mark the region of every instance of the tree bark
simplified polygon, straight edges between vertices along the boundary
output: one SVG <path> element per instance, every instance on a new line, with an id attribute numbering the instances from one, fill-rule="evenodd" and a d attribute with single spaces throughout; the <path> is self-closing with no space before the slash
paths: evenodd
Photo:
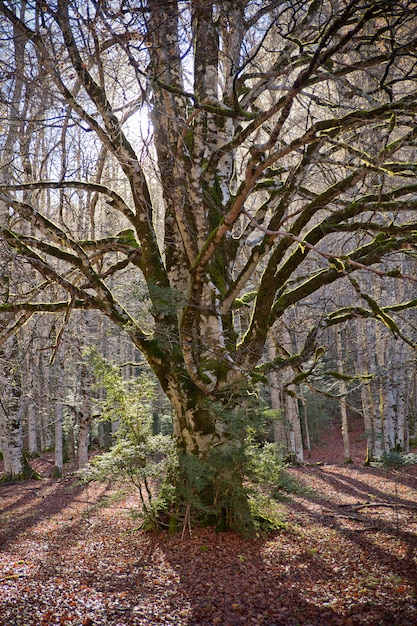
<path id="1" fill-rule="evenodd" d="M 38 441 L 38 437 L 37 418 L 36 414 L 34 398 L 29 397 L 27 404 L 26 417 L 27 415 L 28 442 L 28 452 L 30 457 L 36 456 L 39 452 Z"/>
<path id="2" fill-rule="evenodd" d="M 339 379 L 339 394 L 340 398 L 339 402 L 342 425 L 342 431 L 344 455 L 344 463 L 352 463 L 350 448 L 348 422 L 348 417 L 346 401 L 347 388 L 344 379 Z M 336 341 L 337 363 L 339 374 L 343 375 L 343 358 L 342 345 L 341 330 L 339 327 L 336 332 Z"/>
<path id="3" fill-rule="evenodd" d="M 23 407 L 21 399 L 21 383 L 19 375 L 20 368 L 17 336 L 10 339 L 3 347 L 0 354 L 0 363 L 2 367 L 2 384 L 0 390 L 0 419 L 2 423 L 2 444 L 4 460 L 4 480 L 19 480 L 24 479 L 23 436 L 22 420 L 23 416 Z"/>
<path id="4" fill-rule="evenodd" d="M 54 467 L 53 474 L 56 478 L 62 476 L 63 470 L 63 408 L 62 404 L 60 400 L 55 400 L 55 429 L 54 438 L 55 442 L 54 447 Z"/>
<path id="5" fill-rule="evenodd" d="M 374 460 L 380 459 L 383 449 L 382 423 L 379 405 L 377 401 L 377 394 L 378 384 L 376 379 L 377 375 L 376 366 L 376 344 L 375 325 L 363 320 L 358 323 L 359 349 L 359 373 L 367 377 L 371 376 L 372 380 L 367 381 L 362 387 L 361 391 L 362 405 L 362 410 L 364 418 L 365 431 L 367 439 L 367 455 L 365 463 L 368 464 Z"/>

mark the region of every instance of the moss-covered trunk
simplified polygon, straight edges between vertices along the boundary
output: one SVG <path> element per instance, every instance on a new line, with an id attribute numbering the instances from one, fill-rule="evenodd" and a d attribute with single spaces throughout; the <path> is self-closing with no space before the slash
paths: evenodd
<path id="1" fill-rule="evenodd" d="M 188 381 L 188 385 L 170 389 L 168 394 L 174 407 L 174 432 L 179 458 L 178 472 L 175 487 L 175 505 L 172 513 L 171 526 L 196 525 L 213 525 L 219 530 L 230 530 L 246 535 L 252 532 L 252 524 L 248 497 L 244 485 L 244 427 L 242 423 L 242 414 L 237 403 L 237 398 L 230 398 L 228 403 L 225 398 L 208 398 Z"/>

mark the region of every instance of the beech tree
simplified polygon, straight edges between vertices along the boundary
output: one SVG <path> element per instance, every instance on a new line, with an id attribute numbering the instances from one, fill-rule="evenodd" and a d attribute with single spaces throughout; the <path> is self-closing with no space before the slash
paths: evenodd
<path id="1" fill-rule="evenodd" d="M 10 219 L 1 225 L 2 244 L 40 280 L 5 295 L 0 306 L 5 340 L 33 314 L 96 310 L 121 328 L 145 357 L 174 408 L 174 434 L 180 458 L 181 494 L 176 509 L 188 508 L 192 492 L 208 518 L 236 530 L 250 523 L 246 495 L 242 487 L 243 415 L 255 383 L 285 368 L 294 368 L 300 380 L 312 373 L 320 355 L 321 329 L 354 318 L 375 318 L 406 340 L 395 314 L 416 304 L 412 299 L 387 306 L 360 291 L 363 274 L 386 275 L 381 259 L 390 259 L 390 280 L 415 280 L 397 268 L 395 258 L 412 253 L 416 243 L 416 63 L 415 59 L 417 3 L 411 0 L 236 0 L 184 0 L 38 1 L 0 1 L 3 69 L 2 108 L 31 122 L 27 131 L 27 159 L 34 159 L 41 131 L 48 147 L 43 162 L 25 178 L 25 164 L 14 156 L 14 169 L 0 190 L 0 199 Z M 283 346 L 270 361 L 263 358 L 268 333 L 278 327 L 289 309 L 328 289 L 354 275 L 353 305 L 340 307 L 333 296 L 303 319 L 302 346 L 295 353 Z M 13 86 L 22 71 L 31 96 L 25 110 L 13 111 Z M 116 286 L 126 280 L 146 286 L 146 294 L 128 297 Z M 8 52 L 15 38 L 24 52 L 24 64 L 17 68 Z M 119 214 L 124 228 L 110 232 L 109 212 Z M 85 225 L 95 220 L 94 238 L 87 236 Z M 112 180 L 103 177 L 103 162 L 114 172 Z M 148 124 L 149 134 L 141 140 L 139 130 Z M 82 178 L 76 162 L 88 165 Z M 66 153 L 56 135 L 67 138 Z M 142 312 L 144 303 L 149 303 L 147 317 Z"/>

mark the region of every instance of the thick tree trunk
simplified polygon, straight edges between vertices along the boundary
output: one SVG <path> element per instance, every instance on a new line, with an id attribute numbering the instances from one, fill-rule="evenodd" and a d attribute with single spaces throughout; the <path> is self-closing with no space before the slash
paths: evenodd
<path id="1" fill-rule="evenodd" d="M 239 393 L 232 393 L 216 401 L 205 396 L 200 390 L 195 388 L 190 380 L 184 385 L 185 373 L 179 386 L 169 385 L 168 395 L 175 410 L 174 421 L 174 434 L 179 454 L 179 469 L 176 487 L 176 501 L 173 516 L 175 524 L 215 525 L 220 530 L 232 530 L 249 536 L 253 529 L 248 497 L 243 485 L 243 453 L 242 421 L 244 411 L 239 402 Z"/>
<path id="2" fill-rule="evenodd" d="M 7 414 L 2 411 L 2 444 L 4 463 L 4 480 L 20 480 L 24 478 L 23 474 L 24 466 L 22 446 L 22 412 L 18 410 L 13 414 Z"/>
<path id="3" fill-rule="evenodd" d="M 5 414 L 2 410 L 0 414 L 0 441 L 3 454 L 4 470 L 1 480 L 2 482 L 28 480 L 32 478 L 36 480 L 40 478 L 39 474 L 33 470 L 23 453 L 22 430 L 22 419 L 23 411 L 21 406 L 14 414 Z"/>
<path id="4" fill-rule="evenodd" d="M 2 365 L 0 395 L 0 414 L 2 441 L 2 446 L 4 461 L 4 471 L 3 480 L 16 481 L 31 477 L 26 473 L 27 466 L 23 454 L 23 429 L 22 425 L 23 415 L 23 407 L 21 395 L 21 389 L 19 355 L 19 348 L 16 336 L 14 336 L 4 345 L 0 353 L 0 361 Z"/>
<path id="5" fill-rule="evenodd" d="M 5 420 L 4 415 L 2 411 L 0 411 L 0 449 L 2 454 L 3 464 L 4 468 L 3 477 L 10 474 L 10 467 L 11 467 L 9 451 L 8 443 L 6 437 L 5 426 Z"/>

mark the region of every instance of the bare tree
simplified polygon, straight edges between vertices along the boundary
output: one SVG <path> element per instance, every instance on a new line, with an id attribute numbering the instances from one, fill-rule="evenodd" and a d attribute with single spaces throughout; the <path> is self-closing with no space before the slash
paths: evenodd
<path id="1" fill-rule="evenodd" d="M 47 91 L 51 102 L 35 122 L 26 154 L 33 154 L 39 127 L 50 134 L 48 180 L 41 171 L 29 184 L 23 177 L 23 163 L 0 189 L 0 199 L 13 215 L 12 223 L 1 227 L 2 242 L 43 280 L 42 298 L 30 290 L 0 304 L 1 315 L 15 314 L 13 322 L 5 323 L 4 337 L 34 313 L 81 309 L 98 310 L 124 330 L 148 361 L 175 410 L 174 433 L 180 455 L 182 479 L 229 529 L 249 524 L 241 473 L 242 437 L 238 407 L 245 406 L 252 381 L 288 367 L 299 368 L 301 376 L 311 371 L 322 328 L 357 317 L 374 317 L 389 325 L 393 334 L 403 334 L 395 319 L 396 306 L 339 306 L 336 298 L 325 298 L 326 304 L 306 319 L 302 345 L 295 354 L 285 350 L 266 364 L 262 362 L 268 331 L 298 304 L 355 274 L 358 284 L 367 272 L 384 273 L 380 260 L 410 253 L 416 242 L 416 164 L 408 158 L 417 134 L 416 66 L 415 61 L 417 3 L 411 0 L 391 1 L 339 0 L 229 2 L 151 0 L 106 2 L 25 2 L 26 12 L 18 14 L 20 3 L 0 2 L 0 17 L 5 58 L 14 38 L 25 49 L 25 76 L 32 77 L 32 102 Z M 126 274 L 146 284 L 147 317 L 139 312 L 139 300 L 127 299 L 117 285 Z M 87 238 L 84 226 L 93 201 L 101 203 L 94 239 Z M 61 168 L 62 142 L 51 143 L 57 127 L 65 131 L 67 146 L 65 166 Z M 118 213 L 124 219 L 121 232 L 109 232 L 108 212 Z M 189 470 L 189 459 L 198 460 L 206 472 L 199 484 Z M 115 180 L 104 183 L 98 176 L 104 157 L 111 166 Z M 12 91 L 16 68 L 12 62 L 4 90 Z M 148 113 L 150 137 L 138 140 Z M 390 280 L 407 280 L 399 268 L 393 268 Z M 49 285 L 58 285 L 60 296 L 51 299 Z M 151 163 L 158 188 L 150 186 Z M 31 224 L 30 236 L 22 224 Z M 34 191 L 29 201 L 22 195 Z"/>

